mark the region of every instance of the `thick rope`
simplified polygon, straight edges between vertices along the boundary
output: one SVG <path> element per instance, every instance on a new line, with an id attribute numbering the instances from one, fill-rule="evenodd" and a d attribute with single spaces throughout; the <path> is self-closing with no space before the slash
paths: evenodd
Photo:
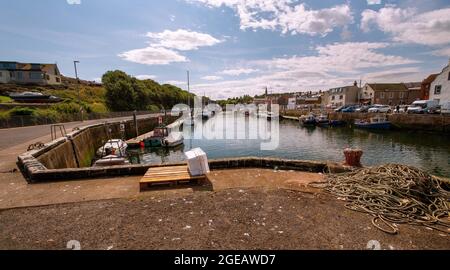
<path id="1" fill-rule="evenodd" d="M 450 185 L 416 168 L 403 165 L 388 164 L 383 166 L 361 169 L 352 172 L 339 174 L 329 174 L 326 178 L 327 182 L 311 183 L 311 186 L 323 189 L 327 192 L 348 202 L 345 206 L 352 210 L 370 214 L 374 217 L 372 222 L 375 227 L 387 233 L 394 234 L 398 233 L 397 224 L 423 225 L 450 235 Z"/>

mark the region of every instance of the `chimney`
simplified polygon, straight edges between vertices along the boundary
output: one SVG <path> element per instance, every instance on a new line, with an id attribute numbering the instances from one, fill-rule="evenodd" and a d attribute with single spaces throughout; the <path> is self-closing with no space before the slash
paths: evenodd
<path id="1" fill-rule="evenodd" d="M 357 86 L 358 84 L 356 80 L 354 82 L 354 86 Z"/>

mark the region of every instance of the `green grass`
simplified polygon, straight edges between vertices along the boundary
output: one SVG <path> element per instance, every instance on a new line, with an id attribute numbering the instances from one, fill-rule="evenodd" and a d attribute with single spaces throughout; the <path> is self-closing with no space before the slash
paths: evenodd
<path id="1" fill-rule="evenodd" d="M 4 96 L 0 96 L 0 103 L 12 103 L 13 101 L 10 97 Z"/>

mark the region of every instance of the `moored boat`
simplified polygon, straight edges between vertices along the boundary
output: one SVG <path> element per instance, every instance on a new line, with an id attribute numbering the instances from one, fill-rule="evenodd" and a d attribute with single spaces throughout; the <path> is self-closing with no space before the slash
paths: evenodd
<path id="1" fill-rule="evenodd" d="M 321 115 L 315 118 L 316 124 L 316 125 L 321 126 L 328 126 L 330 121 L 329 120 L 327 116 L 322 114 Z"/>
<path id="2" fill-rule="evenodd" d="M 316 119 L 314 115 L 312 114 L 308 114 L 310 115 L 302 115 L 299 119 L 300 124 L 304 126 L 315 126 L 316 124 Z"/>
<path id="3" fill-rule="evenodd" d="M 153 135 L 143 140 L 145 148 L 146 147 L 174 147 L 179 145 L 183 143 L 184 142 L 184 138 L 181 132 L 169 132 L 169 129 L 166 127 L 159 127 L 154 129 L 153 134 Z"/>
<path id="4" fill-rule="evenodd" d="M 391 123 L 385 118 L 387 117 L 380 116 L 376 116 L 378 117 L 373 117 L 368 120 L 356 120 L 355 123 L 355 127 L 359 128 L 372 129 L 380 129 L 385 130 L 390 129 L 391 125 Z"/>
<path id="5" fill-rule="evenodd" d="M 120 139 L 109 139 L 104 145 L 97 149 L 96 154 L 97 156 L 101 158 L 105 156 L 114 155 L 120 157 L 125 157 L 126 155 L 126 151 L 128 146 L 127 143 Z"/>
<path id="6" fill-rule="evenodd" d="M 111 166 L 124 165 L 129 163 L 129 161 L 124 157 L 120 157 L 116 155 L 109 155 L 101 158 L 94 162 L 93 166 L 96 167 L 102 167 Z"/>

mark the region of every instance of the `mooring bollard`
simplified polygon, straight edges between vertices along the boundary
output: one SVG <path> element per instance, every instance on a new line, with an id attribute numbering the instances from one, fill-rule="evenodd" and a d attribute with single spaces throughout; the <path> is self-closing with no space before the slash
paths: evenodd
<path id="1" fill-rule="evenodd" d="M 344 150 L 345 161 L 344 165 L 355 167 L 362 167 L 361 163 L 360 161 L 363 154 L 363 151 L 360 149 L 354 149 L 348 148 Z"/>

